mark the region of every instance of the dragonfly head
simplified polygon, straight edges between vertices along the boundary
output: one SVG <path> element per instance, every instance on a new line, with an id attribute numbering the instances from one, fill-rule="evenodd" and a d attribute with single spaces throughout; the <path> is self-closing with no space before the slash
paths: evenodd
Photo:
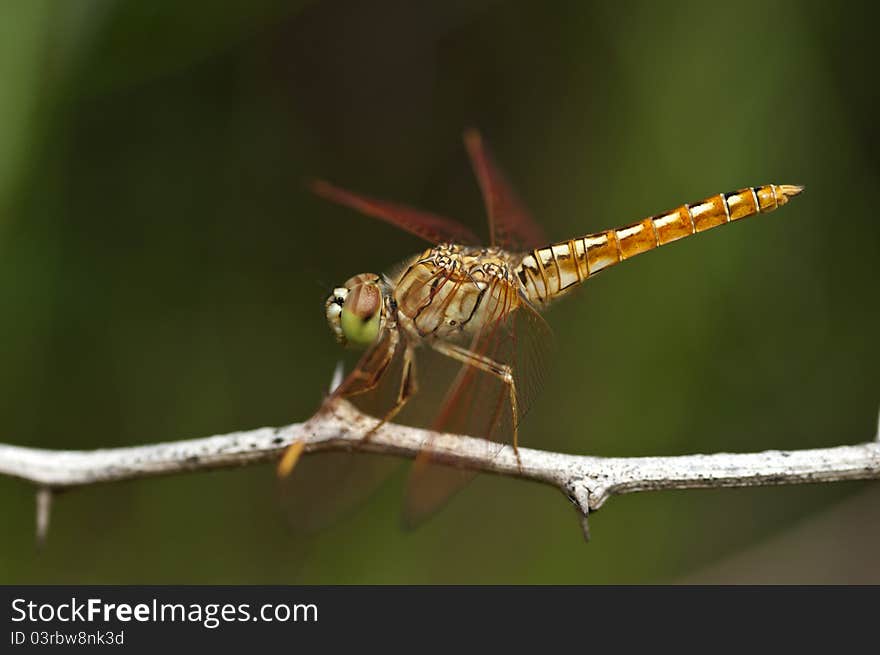
<path id="1" fill-rule="evenodd" d="M 325 303 L 326 316 L 332 332 L 340 343 L 364 349 L 375 342 L 385 321 L 385 299 L 386 287 L 379 276 L 372 274 L 360 274 L 351 278 L 340 287 L 335 288 Z"/>

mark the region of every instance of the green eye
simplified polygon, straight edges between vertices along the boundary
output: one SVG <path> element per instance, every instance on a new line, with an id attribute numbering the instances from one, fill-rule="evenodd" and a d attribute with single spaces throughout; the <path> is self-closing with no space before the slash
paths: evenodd
<path id="1" fill-rule="evenodd" d="M 343 308 L 341 315 L 341 326 L 342 332 L 346 340 L 353 345 L 359 347 L 366 347 L 373 343 L 378 336 L 380 324 L 380 312 L 377 311 L 367 318 L 363 319 L 347 308 Z"/>

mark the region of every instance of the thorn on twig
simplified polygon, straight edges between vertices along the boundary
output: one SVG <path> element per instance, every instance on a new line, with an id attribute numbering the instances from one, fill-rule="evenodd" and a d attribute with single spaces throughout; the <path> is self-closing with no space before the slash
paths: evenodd
<path id="1" fill-rule="evenodd" d="M 588 489 L 584 486 L 575 483 L 570 485 L 567 492 L 567 496 L 577 509 L 580 516 L 580 521 L 583 534 L 585 541 L 589 544 L 590 538 L 590 532 L 588 519 L 590 512 L 590 494 Z"/>
<path id="2" fill-rule="evenodd" d="M 47 538 L 50 522 L 52 498 L 52 489 L 45 487 L 41 487 L 36 494 L 36 544 L 38 549 L 41 549 L 45 544 Z"/>
<path id="3" fill-rule="evenodd" d="M 344 374 L 344 365 L 341 360 L 337 362 L 331 381 L 329 391 L 330 394 L 333 394 L 342 382 Z"/>
<path id="4" fill-rule="evenodd" d="M 581 518 L 581 526 L 585 542 L 589 543 L 591 538 L 588 517 L 585 513 Z"/>

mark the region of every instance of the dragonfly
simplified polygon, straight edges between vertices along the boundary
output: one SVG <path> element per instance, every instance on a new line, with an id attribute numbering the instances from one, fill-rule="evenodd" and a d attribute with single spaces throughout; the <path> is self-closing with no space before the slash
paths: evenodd
<path id="1" fill-rule="evenodd" d="M 609 267 L 671 242 L 755 215 L 776 211 L 804 189 L 800 185 L 768 184 L 717 194 L 623 226 L 550 243 L 494 160 L 480 133 L 472 129 L 464 133 L 464 142 L 485 204 L 489 231 L 488 246 L 463 224 L 439 215 L 345 190 L 323 180 L 310 184 L 315 194 L 423 238 L 431 245 L 386 274 L 360 273 L 333 289 L 324 306 L 330 330 L 340 344 L 365 350 L 358 363 L 327 400 L 350 399 L 393 383 L 393 399 L 364 439 L 395 417 L 418 392 L 422 381 L 415 366 L 423 351 L 431 351 L 455 363 L 458 369 L 438 409 L 433 429 L 450 433 L 452 428 L 472 428 L 490 443 L 509 444 L 519 459 L 519 425 L 539 386 L 543 363 L 542 348 L 552 336 L 541 314 L 553 303 Z M 468 476 L 444 482 L 438 472 L 447 462 L 432 461 L 431 449 L 426 447 L 416 459 L 408 490 L 407 511 L 414 517 L 431 514 Z M 289 475 L 303 449 L 303 444 L 293 444 L 280 460 L 279 475 Z"/>

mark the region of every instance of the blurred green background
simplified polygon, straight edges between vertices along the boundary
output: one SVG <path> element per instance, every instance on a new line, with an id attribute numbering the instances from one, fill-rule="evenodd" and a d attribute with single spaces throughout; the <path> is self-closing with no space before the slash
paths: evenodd
<path id="1" fill-rule="evenodd" d="M 340 355 L 322 316 L 326 291 L 356 272 L 382 270 L 424 246 L 414 237 L 313 198 L 303 189 L 304 176 L 324 176 L 354 189 L 432 209 L 484 230 L 482 206 L 459 137 L 464 126 L 479 125 L 506 171 L 553 239 L 621 225 L 716 192 L 767 182 L 806 184 L 807 192 L 782 211 L 670 245 L 602 275 L 547 314 L 558 341 L 554 373 L 521 431 L 525 445 L 577 453 L 639 455 L 830 446 L 872 439 L 880 397 L 877 186 L 880 179 L 876 19 L 872 8 L 816 2 L 406 2 L 178 2 L 6 0 L 0 14 L 0 441 L 24 445 L 86 449 L 187 438 L 301 420 L 315 410 Z M 412 533 L 398 527 L 405 468 L 393 475 L 359 509 L 312 538 L 290 532 L 280 509 L 271 466 L 93 487 L 58 496 L 47 548 L 35 551 L 32 487 L 0 478 L 0 583 L 644 583 L 686 581 L 880 582 L 880 487 L 864 484 L 642 494 L 614 499 L 592 519 L 593 543 L 584 546 L 573 509 L 555 490 L 507 479 L 482 476 L 428 523 Z"/>

